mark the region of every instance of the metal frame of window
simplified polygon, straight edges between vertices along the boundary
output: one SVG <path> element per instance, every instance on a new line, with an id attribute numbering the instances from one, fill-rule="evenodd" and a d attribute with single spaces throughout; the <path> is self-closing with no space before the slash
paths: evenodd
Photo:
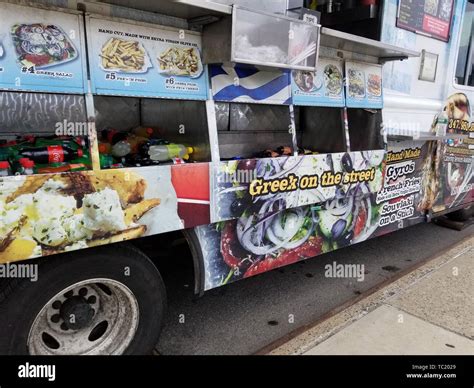
<path id="1" fill-rule="evenodd" d="M 474 84 L 470 85 L 469 84 L 470 77 L 474 76 L 473 75 L 474 50 L 474 21 L 471 26 L 471 30 L 472 30 L 469 44 L 468 55 L 467 53 L 465 68 L 463 84 L 466 86 L 474 86 Z"/>
<path id="2" fill-rule="evenodd" d="M 473 88 L 474 85 L 469 85 L 469 76 L 474 77 L 473 71 L 474 51 L 474 16 L 473 18 L 471 28 L 472 31 L 468 47 L 468 52 L 466 56 L 466 60 L 463 75 L 463 79 L 462 83 L 457 83 L 456 73 L 454 77 L 454 84 L 458 86 Z M 474 4 L 474 0 L 468 0 L 466 3 L 464 16 L 461 22 L 461 28 L 458 39 L 460 41 L 462 34 L 464 31 L 464 18 L 467 12 L 468 4 Z M 460 47 L 459 46 L 456 55 L 456 65 L 459 60 L 459 51 Z"/>

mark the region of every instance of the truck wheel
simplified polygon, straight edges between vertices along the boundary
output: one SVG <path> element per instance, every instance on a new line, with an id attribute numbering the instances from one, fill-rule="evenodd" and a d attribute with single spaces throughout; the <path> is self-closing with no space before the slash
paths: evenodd
<path id="1" fill-rule="evenodd" d="M 454 221 L 461 221 L 459 222 L 467 221 L 474 213 L 474 209 L 473 205 L 471 205 L 467 207 L 447 214 L 448 218 Z"/>
<path id="2" fill-rule="evenodd" d="M 0 354 L 67 355 L 100 354 L 150 354 L 157 342 L 162 326 L 166 305 L 166 292 L 161 276 L 149 258 L 134 247 L 120 244 L 89 250 L 84 250 L 61 255 L 18 263 L 38 265 L 37 282 L 30 279 L 11 279 L 0 284 Z"/>

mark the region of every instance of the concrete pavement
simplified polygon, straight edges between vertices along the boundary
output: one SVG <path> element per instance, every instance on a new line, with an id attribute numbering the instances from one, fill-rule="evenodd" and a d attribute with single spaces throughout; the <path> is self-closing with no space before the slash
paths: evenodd
<path id="1" fill-rule="evenodd" d="M 376 355 L 431 354 L 437 355 L 474 354 L 474 237 L 471 237 L 428 263 L 345 310 L 315 326 L 274 350 L 269 354 L 294 354 L 317 355 L 337 354 Z"/>

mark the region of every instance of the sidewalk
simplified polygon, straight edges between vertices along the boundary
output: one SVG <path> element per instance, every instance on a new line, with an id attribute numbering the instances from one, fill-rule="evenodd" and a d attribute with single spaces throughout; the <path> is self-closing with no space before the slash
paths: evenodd
<path id="1" fill-rule="evenodd" d="M 474 237 L 470 237 L 428 263 L 330 318 L 313 327 L 271 352 L 272 355 L 296 354 L 313 355 L 396 355 L 419 354 L 474 354 Z"/>

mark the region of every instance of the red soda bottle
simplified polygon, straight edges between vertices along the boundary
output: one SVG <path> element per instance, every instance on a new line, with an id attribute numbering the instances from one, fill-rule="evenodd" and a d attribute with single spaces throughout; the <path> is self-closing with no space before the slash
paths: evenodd
<path id="1" fill-rule="evenodd" d="M 51 146 L 31 148 L 26 148 L 20 151 L 21 156 L 32 160 L 36 163 L 40 164 L 44 164 L 61 163 L 66 161 L 70 161 L 83 156 L 83 150 L 79 148 L 78 150 L 74 150 L 66 146 L 56 145 L 51 145 Z"/>

